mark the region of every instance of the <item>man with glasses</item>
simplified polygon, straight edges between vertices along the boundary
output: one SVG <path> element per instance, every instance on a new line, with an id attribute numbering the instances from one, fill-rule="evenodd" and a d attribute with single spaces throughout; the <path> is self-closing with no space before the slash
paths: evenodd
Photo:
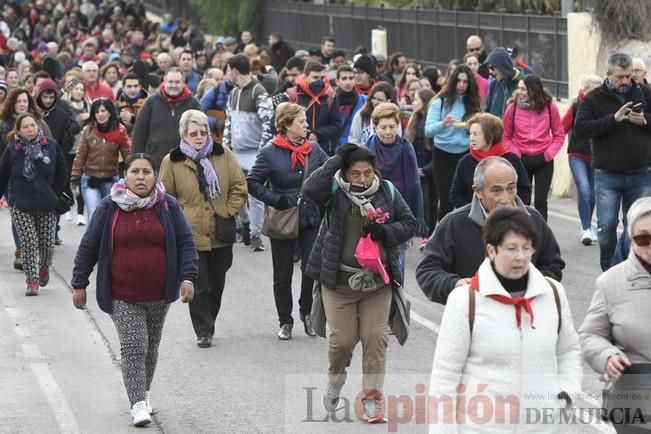
<path id="1" fill-rule="evenodd" d="M 651 89 L 633 80 L 633 59 L 626 53 L 614 53 L 608 60 L 607 77 L 602 86 L 588 93 L 580 106 L 575 119 L 574 132 L 577 138 L 591 139 L 593 155 L 592 164 L 595 170 L 595 182 L 596 206 L 600 252 L 600 263 L 603 271 L 610 268 L 617 242 L 617 230 L 621 205 L 625 216 L 633 202 L 639 198 L 651 195 L 651 114 L 648 109 L 651 102 Z"/>
<path id="2" fill-rule="evenodd" d="M 482 234 L 482 227 L 488 215 L 498 207 L 513 206 L 525 209 L 532 218 L 538 237 L 532 259 L 532 264 L 544 275 L 560 281 L 565 264 L 561 257 L 559 246 L 551 230 L 540 214 L 535 208 L 527 206 L 517 197 L 517 173 L 509 161 L 501 157 L 488 157 L 480 162 L 475 169 L 473 183 L 473 199 L 471 203 L 451 212 L 437 225 L 434 233 L 425 247 L 423 258 L 417 268 L 416 277 L 420 288 L 429 299 L 437 303 L 445 304 L 450 293 L 457 287 L 467 284 L 485 258 Z"/>
<path id="3" fill-rule="evenodd" d="M 488 66 L 484 63 L 486 62 L 487 54 L 485 50 L 484 44 L 480 36 L 476 35 L 471 35 L 466 42 L 466 52 L 471 53 L 477 55 L 480 65 L 478 72 L 484 78 L 488 79 L 490 75 L 489 73 Z"/>

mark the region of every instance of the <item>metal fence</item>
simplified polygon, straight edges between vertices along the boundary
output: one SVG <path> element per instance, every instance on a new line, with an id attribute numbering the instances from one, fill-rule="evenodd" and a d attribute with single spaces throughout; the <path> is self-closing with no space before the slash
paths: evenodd
<path id="1" fill-rule="evenodd" d="M 387 48 L 389 52 L 401 51 L 409 58 L 423 65 L 435 65 L 445 68 L 451 59 L 464 57 L 466 38 L 473 34 L 481 35 L 488 51 L 498 46 L 516 47 L 554 95 L 558 98 L 568 98 L 567 43 L 567 21 L 564 17 L 454 11 L 435 9 L 392 9 L 380 7 L 327 4 L 323 5 L 297 1 L 277 0 L 265 0 L 263 10 L 264 33 L 281 32 L 284 40 L 298 48 L 319 48 L 321 36 L 332 35 L 336 38 L 337 47 L 349 52 L 358 46 L 371 47 L 371 29 L 382 28 L 387 29 Z"/>

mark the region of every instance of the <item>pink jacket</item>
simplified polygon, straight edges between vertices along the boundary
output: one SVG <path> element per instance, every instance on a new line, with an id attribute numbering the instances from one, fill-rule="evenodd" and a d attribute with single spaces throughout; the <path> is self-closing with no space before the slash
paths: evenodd
<path id="1" fill-rule="evenodd" d="M 530 156 L 543 153 L 546 162 L 552 161 L 563 145 L 565 136 L 563 127 L 557 106 L 553 102 L 545 109 L 539 113 L 533 110 L 516 107 L 514 103 L 509 104 L 503 116 L 503 125 L 504 129 L 503 142 L 507 148 L 520 157 L 524 154 Z"/>

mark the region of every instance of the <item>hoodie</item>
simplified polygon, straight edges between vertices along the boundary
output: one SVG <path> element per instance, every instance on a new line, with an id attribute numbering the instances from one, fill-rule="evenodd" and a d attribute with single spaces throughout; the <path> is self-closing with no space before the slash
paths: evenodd
<path id="1" fill-rule="evenodd" d="M 43 120 L 48 126 L 51 132 L 52 136 L 60 147 L 65 155 L 71 150 L 75 140 L 75 136 L 81 131 L 81 127 L 76 117 L 66 102 L 60 100 L 56 83 L 50 79 L 42 81 L 37 91 L 36 98 L 36 103 L 43 115 Z M 42 98 L 43 94 L 49 91 L 54 92 L 55 98 L 54 103 L 49 107 L 45 107 Z"/>
<path id="2" fill-rule="evenodd" d="M 499 71 L 505 76 L 505 80 L 497 80 L 493 78 L 490 79 L 489 87 L 486 99 L 485 111 L 501 118 L 506 108 L 506 103 L 517 87 L 517 83 L 524 75 L 518 68 L 514 67 L 511 58 L 506 49 L 502 47 L 498 47 L 490 53 L 486 60 L 486 64 L 492 66 Z"/>

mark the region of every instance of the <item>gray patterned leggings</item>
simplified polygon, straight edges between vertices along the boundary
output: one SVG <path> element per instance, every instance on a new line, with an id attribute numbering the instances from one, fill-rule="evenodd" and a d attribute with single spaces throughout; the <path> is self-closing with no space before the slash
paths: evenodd
<path id="1" fill-rule="evenodd" d="M 26 277 L 27 283 L 39 282 L 39 270 L 50 266 L 53 254 L 57 219 L 56 212 L 28 211 L 24 211 L 12 206 L 11 211 L 11 216 L 22 243 L 21 250 L 23 261 L 23 267 Z"/>
<path id="2" fill-rule="evenodd" d="M 114 299 L 112 303 L 113 310 L 111 317 L 116 327 L 120 342 L 121 350 L 121 364 L 124 383 L 131 406 L 137 402 L 145 400 L 145 392 L 150 390 L 158 358 L 158 349 L 162 334 L 165 318 L 170 305 L 162 301 L 154 302 L 130 303 Z"/>

